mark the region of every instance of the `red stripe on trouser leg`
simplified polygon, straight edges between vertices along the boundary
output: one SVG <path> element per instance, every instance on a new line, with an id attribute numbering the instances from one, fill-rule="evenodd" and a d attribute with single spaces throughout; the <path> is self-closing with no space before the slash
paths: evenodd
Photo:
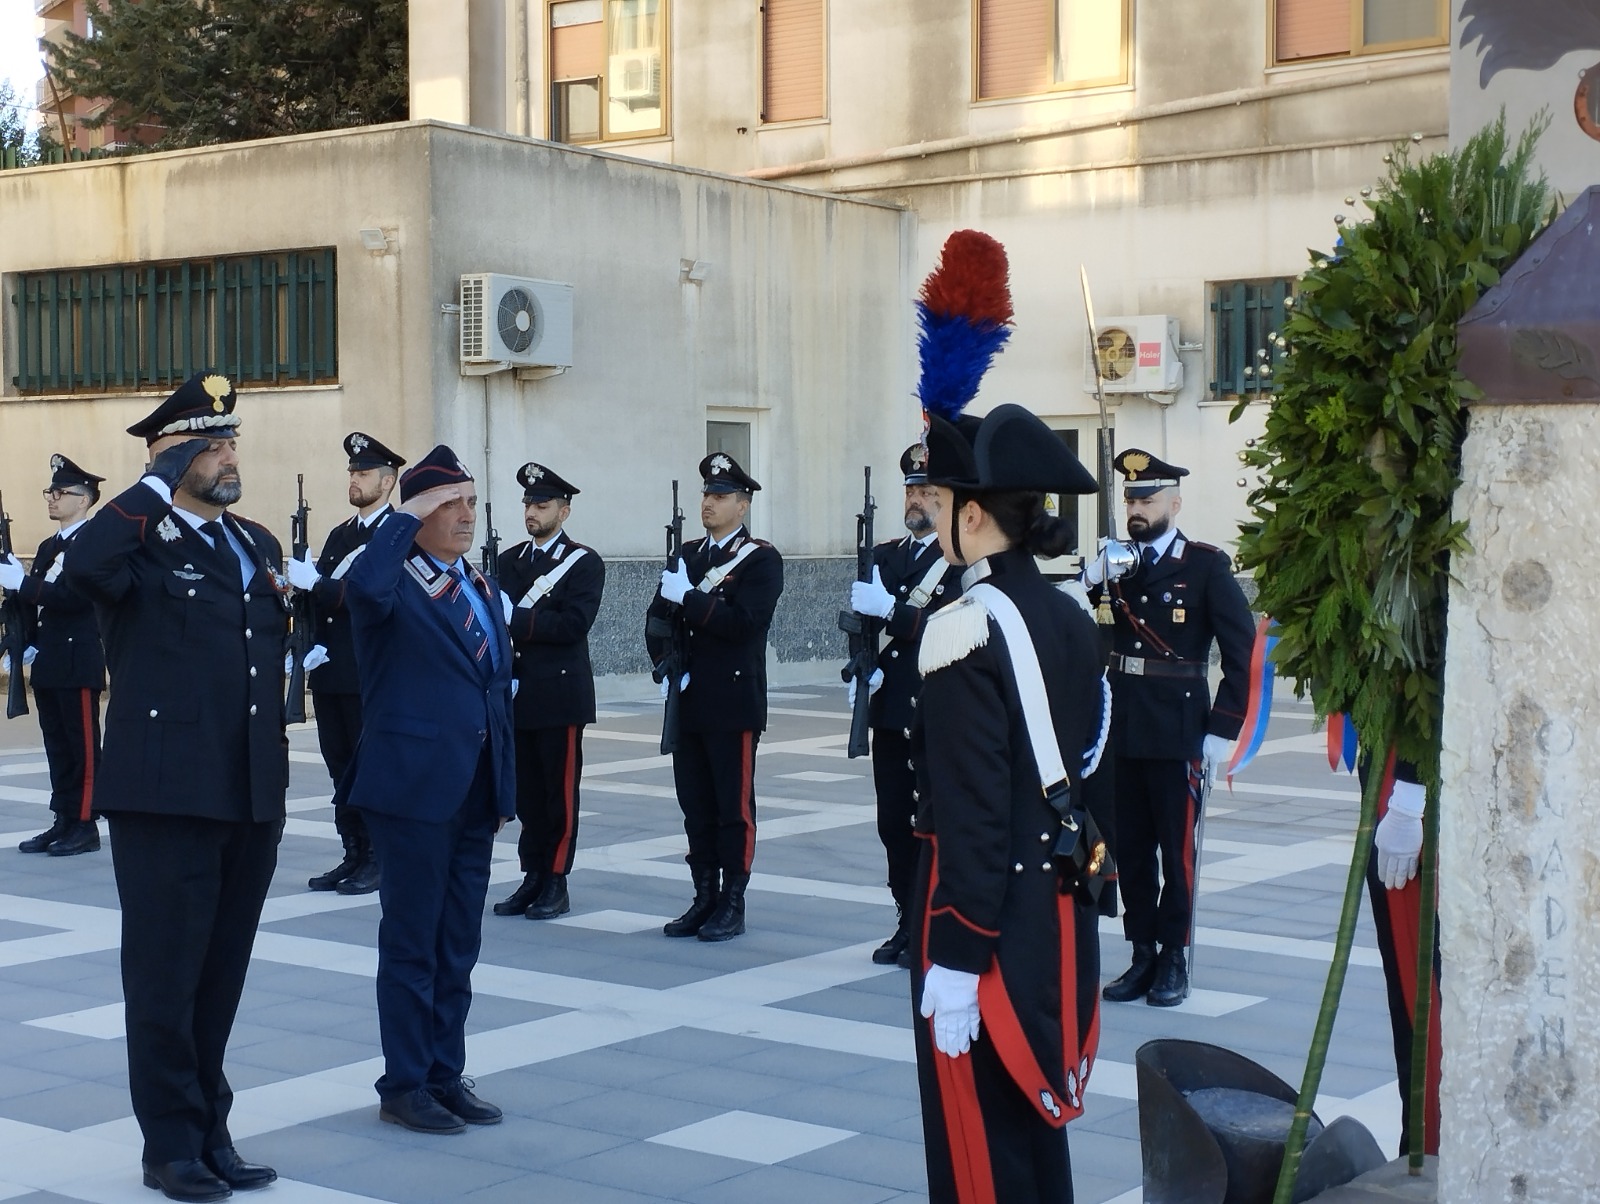
<path id="1" fill-rule="evenodd" d="M 1183 831 L 1182 865 L 1184 901 L 1189 908 L 1188 929 L 1187 934 L 1189 942 L 1193 941 L 1195 922 L 1194 908 L 1190 903 L 1195 899 L 1197 802 L 1203 768 L 1199 761 L 1192 761 L 1189 766 L 1189 780 L 1185 795 L 1185 823 Z"/>
<path id="2" fill-rule="evenodd" d="M 578 727 L 569 725 L 565 754 L 562 791 L 563 819 L 563 829 L 552 858 L 551 873 L 560 874 L 564 872 L 572 837 L 576 824 L 576 744 Z"/>
<path id="3" fill-rule="evenodd" d="M 741 872 L 748 875 L 752 866 L 756 830 L 752 804 L 753 796 L 753 754 L 754 732 L 746 731 L 741 736 L 740 814 L 745 828 L 745 836 Z"/>
<path id="4" fill-rule="evenodd" d="M 1418 961 L 1422 897 L 1419 877 L 1411 879 L 1401 890 L 1385 890 L 1384 895 L 1388 905 L 1390 932 L 1407 1015 L 1412 1019 L 1413 1037 L 1418 985 L 1416 971 Z M 1439 1139 L 1440 1107 L 1438 1090 L 1442 1052 L 1440 1017 L 1440 998 L 1436 978 L 1431 983 L 1430 1016 L 1426 1073 L 1424 1147 L 1426 1152 L 1437 1153 Z"/>
<path id="5" fill-rule="evenodd" d="M 978 1101 L 971 1057 L 967 1055 L 951 1058 L 935 1048 L 932 1053 L 938 1083 L 942 1118 L 950 1154 L 958 1204 L 996 1204 L 993 1174 L 989 1159 L 988 1143 L 981 1109 Z"/>
<path id="6" fill-rule="evenodd" d="M 91 818 L 95 767 L 95 757 L 93 723 L 93 705 L 90 688 L 80 688 L 81 726 L 83 736 L 83 785 L 78 817 L 80 822 L 86 822 Z"/>

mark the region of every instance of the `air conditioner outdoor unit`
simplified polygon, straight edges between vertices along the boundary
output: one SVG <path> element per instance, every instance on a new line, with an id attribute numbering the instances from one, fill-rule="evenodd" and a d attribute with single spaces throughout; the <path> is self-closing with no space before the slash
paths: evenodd
<path id="1" fill-rule="evenodd" d="M 1095 365 L 1098 360 L 1102 387 L 1107 394 L 1148 393 L 1169 393 L 1178 391 L 1183 383 L 1183 367 L 1178 354 L 1179 326 L 1176 317 L 1161 315 L 1143 315 L 1128 317 L 1109 317 L 1098 322 L 1092 343 L 1086 334 L 1083 386 L 1084 391 L 1094 393 L 1096 386 Z"/>
<path id="2" fill-rule="evenodd" d="M 614 100 L 659 100 L 661 88 L 661 55 L 658 49 L 653 48 L 609 55 L 606 82 L 607 95 Z"/>
<path id="3" fill-rule="evenodd" d="M 463 274 L 460 283 L 460 362 L 464 371 L 476 368 L 478 372 L 503 368 L 543 367 L 566 368 L 572 365 L 573 291 L 572 284 L 489 273 Z"/>

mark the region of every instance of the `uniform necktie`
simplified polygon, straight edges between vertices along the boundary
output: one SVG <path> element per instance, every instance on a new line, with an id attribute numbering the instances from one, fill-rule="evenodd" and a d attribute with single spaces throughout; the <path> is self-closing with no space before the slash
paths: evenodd
<path id="1" fill-rule="evenodd" d="M 242 587 L 241 575 L 242 571 L 238 557 L 232 546 L 222 525 L 219 520 L 212 520 L 201 524 L 200 530 L 210 538 L 214 549 L 228 566 L 233 575 L 231 580 L 232 584 Z"/>
<path id="2" fill-rule="evenodd" d="M 1143 565 L 1147 568 L 1154 565 L 1158 558 L 1156 549 L 1153 544 L 1148 544 L 1143 547 L 1141 555 Z"/>
<path id="3" fill-rule="evenodd" d="M 467 631 L 472 632 L 475 625 L 483 628 L 482 636 L 473 653 L 475 661 L 481 663 L 486 655 L 491 656 L 491 664 L 496 661 L 491 647 L 492 641 L 487 613 L 488 603 L 476 589 L 458 569 L 452 566 L 447 572 L 453 581 L 457 598 L 466 611 L 462 621 Z M 483 604 L 481 608 L 474 601 L 474 594 Z"/>

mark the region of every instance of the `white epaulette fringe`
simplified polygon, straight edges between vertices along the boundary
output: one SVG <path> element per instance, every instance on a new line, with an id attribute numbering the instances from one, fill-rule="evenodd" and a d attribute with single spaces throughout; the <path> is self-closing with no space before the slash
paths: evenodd
<path id="1" fill-rule="evenodd" d="M 1090 617 L 1094 617 L 1095 613 L 1083 584 L 1075 579 L 1066 579 L 1059 583 L 1056 588 L 1080 606 Z"/>
<path id="2" fill-rule="evenodd" d="M 949 665 L 969 655 L 973 650 L 986 644 L 989 638 L 989 612 L 977 597 L 965 595 L 928 617 L 921 640 L 918 663 L 920 673 L 925 676 L 936 670 Z"/>

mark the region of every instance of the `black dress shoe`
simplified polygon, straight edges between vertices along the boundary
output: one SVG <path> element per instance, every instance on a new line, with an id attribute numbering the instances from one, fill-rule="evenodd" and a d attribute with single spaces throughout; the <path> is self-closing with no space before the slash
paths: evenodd
<path id="1" fill-rule="evenodd" d="M 552 874 L 547 881 L 537 898 L 528 905 L 525 912 L 526 917 L 533 920 L 541 920 L 553 918 L 570 912 L 570 902 L 566 882 L 566 876 Z"/>
<path id="2" fill-rule="evenodd" d="M 1164 947 L 1159 956 L 1154 980 L 1146 996 L 1146 1004 L 1156 1007 L 1171 1007 L 1182 1003 L 1189 993 L 1189 984 L 1184 953 L 1181 947 Z"/>
<path id="3" fill-rule="evenodd" d="M 543 876 L 537 872 L 528 872 L 521 883 L 507 898 L 493 904 L 493 914 L 500 916 L 508 916 L 524 914 L 529 905 L 539 896 L 543 886 Z"/>
<path id="4" fill-rule="evenodd" d="M 446 1134 L 463 1132 L 466 1127 L 466 1122 L 446 1108 L 424 1087 L 380 1102 L 380 1121 L 399 1125 L 416 1132 L 432 1134 Z"/>
<path id="5" fill-rule="evenodd" d="M 361 860 L 355 852 L 347 849 L 341 862 L 327 872 L 308 879 L 308 888 L 313 891 L 332 891 L 361 864 Z"/>
<path id="6" fill-rule="evenodd" d="M 909 925 L 904 914 L 902 912 L 895 932 L 871 954 L 872 963 L 880 965 L 891 965 L 898 964 L 900 955 L 909 948 L 910 936 Z"/>
<path id="7" fill-rule="evenodd" d="M 75 821 L 68 824 L 66 832 L 48 847 L 47 854 L 53 857 L 69 856 L 100 850 L 101 842 L 97 822 L 91 821 Z"/>
<path id="8" fill-rule="evenodd" d="M 268 1166 L 245 1162 L 233 1146 L 229 1145 L 203 1154 L 203 1162 L 232 1189 L 243 1191 L 256 1190 L 265 1187 L 278 1179 L 276 1170 Z"/>
<path id="9" fill-rule="evenodd" d="M 142 1162 L 143 1182 L 147 1188 L 158 1189 L 168 1198 L 179 1201 L 200 1202 L 224 1200 L 232 1194 L 229 1184 L 212 1172 L 200 1158 L 194 1158 L 168 1163 Z"/>
<path id="10" fill-rule="evenodd" d="M 22 853 L 44 853 L 64 834 L 70 822 L 63 817 L 57 816 L 48 830 L 20 842 L 18 848 Z"/>
<path id="11" fill-rule="evenodd" d="M 471 1089 L 475 1084 L 471 1079 L 459 1078 L 453 1083 L 442 1087 L 434 1086 L 428 1089 L 431 1095 L 448 1111 L 468 1124 L 485 1125 L 500 1123 L 503 1117 L 502 1109 L 477 1097 Z"/>
<path id="12" fill-rule="evenodd" d="M 1104 1000 L 1112 1002 L 1128 1002 L 1146 994 L 1156 977 L 1157 965 L 1156 948 L 1154 944 L 1134 942 L 1131 966 L 1119 977 L 1106 985 L 1101 994 Z"/>
<path id="13" fill-rule="evenodd" d="M 380 874 L 379 867 L 375 859 L 368 857 L 354 870 L 334 887 L 335 891 L 342 895 L 364 895 L 377 891 L 380 884 Z"/>

